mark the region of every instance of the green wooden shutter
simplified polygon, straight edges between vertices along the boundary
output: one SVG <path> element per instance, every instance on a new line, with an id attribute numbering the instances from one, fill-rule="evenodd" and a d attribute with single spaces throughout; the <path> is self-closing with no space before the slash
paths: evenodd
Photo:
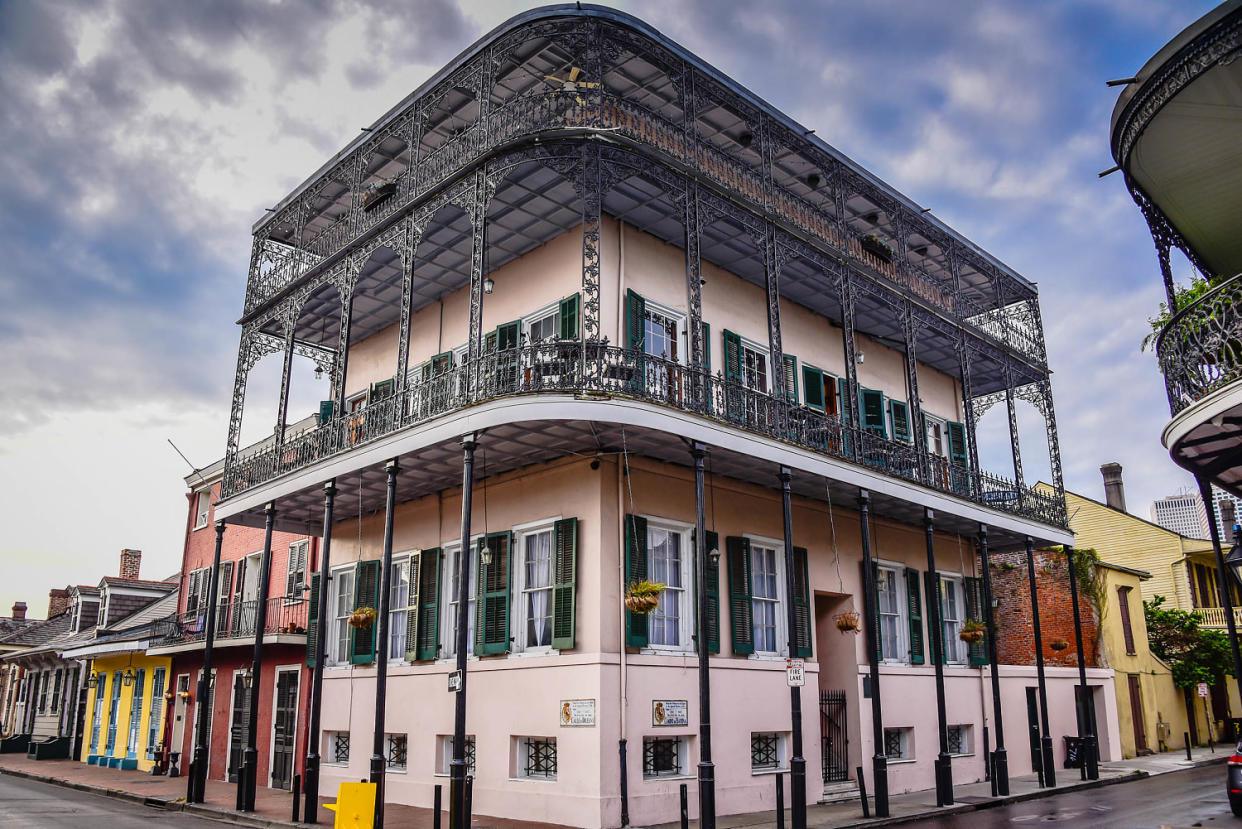
<path id="1" fill-rule="evenodd" d="M 824 379 L 822 371 L 804 364 L 802 368 L 802 374 L 805 404 L 810 407 L 821 411 L 825 411 L 825 398 Z"/>
<path id="2" fill-rule="evenodd" d="M 509 623 L 509 590 L 511 537 L 508 532 L 490 534 L 477 543 L 479 574 L 477 582 L 476 615 L 476 640 L 475 653 L 479 655 L 500 654 L 508 651 L 510 642 Z M 483 564 L 481 555 L 484 545 L 490 548 L 492 560 L 490 564 Z"/>
<path id="3" fill-rule="evenodd" d="M 967 618 L 983 623 L 985 610 L 984 605 L 982 580 L 977 577 L 965 577 L 964 582 L 966 601 Z M 969 645 L 968 649 L 969 657 L 969 662 L 973 667 L 988 664 L 986 641 L 986 633 L 985 638 L 974 644 Z"/>
<path id="4" fill-rule="evenodd" d="M 575 647 L 576 618 L 576 564 L 578 541 L 578 518 L 556 520 L 554 527 L 553 595 L 552 648 L 569 649 Z"/>
<path id="5" fill-rule="evenodd" d="M 430 361 L 426 361 L 420 365 L 418 369 L 421 381 L 425 382 L 431 379 L 431 371 L 432 369 Z"/>
<path id="6" fill-rule="evenodd" d="M 712 558 L 711 551 L 719 548 L 719 538 L 717 533 L 712 531 L 705 531 L 705 540 L 704 551 L 707 556 L 706 579 L 706 594 L 708 629 L 706 634 L 707 652 L 719 654 L 720 650 L 719 619 L 719 557 Z"/>
<path id="7" fill-rule="evenodd" d="M 905 575 L 907 598 L 910 653 L 910 664 L 925 664 L 925 637 L 923 621 L 923 604 L 919 573 L 917 569 L 906 567 Z"/>
<path id="8" fill-rule="evenodd" d="M 442 554 L 439 547 L 422 551 L 420 558 L 418 595 L 419 599 L 417 640 L 415 660 L 429 660 L 437 658 L 439 647 L 439 613 L 440 578 Z"/>
<path id="9" fill-rule="evenodd" d="M 882 392 L 863 388 L 860 393 L 862 406 L 862 424 L 864 428 L 881 436 L 886 436 L 883 396 Z"/>
<path id="10" fill-rule="evenodd" d="M 639 516 L 627 514 L 625 518 L 625 571 L 627 584 L 648 579 L 647 539 L 647 520 Z M 632 612 L 627 609 L 625 614 L 626 634 L 626 642 L 628 646 L 642 648 L 648 646 L 648 621 L 646 615 Z"/>
<path id="11" fill-rule="evenodd" d="M 563 299 L 559 302 L 559 335 L 561 340 L 575 340 L 579 339 L 580 317 L 580 295 L 576 293 Z"/>
<path id="12" fill-rule="evenodd" d="M 315 573 L 311 575 L 310 586 L 310 593 L 308 607 L 306 653 L 306 665 L 311 668 L 315 667 L 320 645 L 320 614 L 319 599 L 320 573 Z"/>
<path id="13" fill-rule="evenodd" d="M 375 383 L 371 388 L 368 403 L 378 402 L 391 397 L 394 389 L 394 379 L 387 379 Z"/>
<path id="14" fill-rule="evenodd" d="M 420 605 L 421 571 L 424 555 L 420 552 L 410 556 L 408 566 L 408 596 L 406 614 L 405 649 L 404 654 L 405 660 L 411 662 L 416 661 L 417 655 L 418 624 Z"/>
<path id="15" fill-rule="evenodd" d="M 873 562 L 871 566 L 871 583 L 873 587 L 873 594 L 870 598 L 874 616 L 870 619 L 863 618 L 863 623 L 868 629 L 879 660 L 883 660 L 885 656 L 883 649 L 883 640 L 881 635 L 880 614 L 878 603 L 878 584 L 879 566 Z M 860 562 L 860 567 L 863 590 L 866 591 L 866 578 L 865 563 Z M 864 601 L 864 615 L 866 605 Z"/>
<path id="16" fill-rule="evenodd" d="M 644 349 L 645 329 L 645 301 L 643 297 L 632 290 L 628 290 L 626 300 L 627 342 L 628 348 L 638 353 L 642 353 Z"/>
<path id="17" fill-rule="evenodd" d="M 947 425 L 947 429 L 949 444 L 949 450 L 952 462 L 964 467 L 969 467 L 964 425 L 962 423 L 949 421 Z"/>
<path id="18" fill-rule="evenodd" d="M 943 619 L 944 607 L 941 598 L 939 579 L 937 574 L 930 572 L 923 572 L 924 594 L 928 607 L 936 609 L 936 614 L 927 613 L 928 647 L 928 656 L 930 661 L 935 662 L 935 641 L 937 636 L 943 637 Z M 941 639 L 940 660 L 941 664 L 947 664 L 947 643 Z M 934 628 L 934 617 L 941 619 L 941 629 L 938 633 Z"/>
<path id="19" fill-rule="evenodd" d="M 741 344 L 740 335 L 725 329 L 722 334 L 724 346 L 724 373 L 726 381 L 730 381 L 740 383 L 742 378 L 741 365 Z"/>
<path id="20" fill-rule="evenodd" d="M 322 425 L 331 420 L 334 412 L 335 401 L 331 400 L 320 401 L 318 417 L 318 424 Z"/>
<path id="21" fill-rule="evenodd" d="M 515 348 L 519 345 L 521 325 L 519 321 L 513 321 L 497 326 L 496 332 L 497 334 L 497 343 L 499 350 L 503 351 Z"/>
<path id="22" fill-rule="evenodd" d="M 728 537 L 726 541 L 726 549 L 729 580 L 729 597 L 732 639 L 732 650 L 735 655 L 754 654 L 752 597 L 753 589 L 749 540 L 742 537 Z"/>
<path id="23" fill-rule="evenodd" d="M 499 327 L 484 335 L 483 346 L 483 354 L 491 354 L 497 352 L 497 347 L 499 332 Z"/>
<path id="24" fill-rule="evenodd" d="M 907 405 L 904 401 L 889 400 L 890 419 L 893 425 L 893 436 L 895 440 L 910 443 L 911 436 Z"/>
<path id="25" fill-rule="evenodd" d="M 841 418 L 842 422 L 847 424 L 851 422 L 850 408 L 847 404 L 849 399 L 848 386 L 848 380 L 844 377 L 837 378 L 838 393 L 837 397 L 838 407 L 838 412 Z"/>
<path id="26" fill-rule="evenodd" d="M 711 368 L 711 338 L 710 325 L 705 322 L 702 325 L 702 351 L 703 357 L 702 368 L 710 374 Z"/>
<path id="27" fill-rule="evenodd" d="M 812 629 L 808 563 L 808 552 L 806 548 L 794 547 L 794 582 L 792 592 L 792 599 L 794 606 L 794 652 L 792 656 L 796 658 L 810 658 L 812 654 Z"/>
<path id="28" fill-rule="evenodd" d="M 782 354 L 781 365 L 781 382 L 784 395 L 791 403 L 796 405 L 799 399 L 798 390 L 798 373 L 797 369 L 798 363 L 796 356 L 789 354 Z"/>
<path id="29" fill-rule="evenodd" d="M 354 609 L 365 607 L 377 608 L 380 577 L 380 561 L 376 560 L 357 562 L 355 572 Z M 350 628 L 350 663 L 355 664 L 369 664 L 375 660 L 375 639 L 378 623 L 378 617 L 369 628 Z"/>

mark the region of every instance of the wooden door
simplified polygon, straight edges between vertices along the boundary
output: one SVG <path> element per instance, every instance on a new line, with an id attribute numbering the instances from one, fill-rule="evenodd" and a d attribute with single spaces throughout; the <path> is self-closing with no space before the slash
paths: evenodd
<path id="1" fill-rule="evenodd" d="M 288 790 L 291 788 L 295 762 L 295 756 L 297 721 L 297 710 L 299 670 L 287 670 L 276 673 L 276 698 L 273 722 L 271 787 Z"/>
<path id="2" fill-rule="evenodd" d="M 248 726 L 249 712 L 250 689 L 246 687 L 243 671 L 236 671 L 234 677 L 231 724 L 230 729 L 230 744 L 228 758 L 228 781 L 236 783 L 240 778 L 240 773 L 244 760 L 244 754 L 247 744 L 246 730 Z"/>
<path id="3" fill-rule="evenodd" d="M 1129 693 L 1136 751 L 1140 755 L 1146 755 L 1151 753 L 1146 740 L 1145 724 L 1141 693 L 1140 676 L 1131 673 L 1128 677 Z"/>

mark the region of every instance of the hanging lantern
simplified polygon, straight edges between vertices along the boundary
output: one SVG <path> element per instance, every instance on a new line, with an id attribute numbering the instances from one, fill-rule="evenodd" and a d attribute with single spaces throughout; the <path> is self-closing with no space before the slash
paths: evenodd
<path id="1" fill-rule="evenodd" d="M 123 685 L 126 687 L 132 687 L 135 681 L 135 674 L 132 668 L 128 668 L 123 675 Z"/>

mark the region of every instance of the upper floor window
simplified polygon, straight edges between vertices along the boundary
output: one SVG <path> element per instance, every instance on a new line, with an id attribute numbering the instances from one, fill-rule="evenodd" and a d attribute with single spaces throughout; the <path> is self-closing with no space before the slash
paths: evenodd
<path id="1" fill-rule="evenodd" d="M 888 661 L 904 660 L 903 631 L 908 624 L 905 597 L 902 582 L 897 569 L 878 565 L 875 570 L 875 580 L 880 626 L 880 659 Z"/>
<path id="2" fill-rule="evenodd" d="M 555 339 L 559 336 L 559 320 L 556 306 L 541 311 L 522 321 L 528 343 L 532 344 Z"/>
<path id="3" fill-rule="evenodd" d="M 291 600 L 298 600 L 302 598 L 304 588 L 306 584 L 306 571 L 308 562 L 309 538 L 293 542 L 289 547 L 286 584 L 286 597 Z"/>
<path id="4" fill-rule="evenodd" d="M 331 596 L 329 604 L 332 612 L 329 636 L 326 649 L 329 664 L 347 664 L 350 656 L 350 639 L 348 619 L 352 612 L 355 575 L 355 566 L 350 564 L 347 568 L 335 571 L 332 575 Z"/>
<path id="5" fill-rule="evenodd" d="M 944 420 L 924 413 L 926 444 L 929 453 L 943 457 L 948 457 L 948 446 Z"/>
<path id="6" fill-rule="evenodd" d="M 411 595 L 411 558 L 393 561 L 390 577 L 389 614 L 389 647 L 388 657 L 391 661 L 404 659 L 407 649 L 407 632 L 409 613 L 418 611 L 409 607 Z"/>
<path id="7" fill-rule="evenodd" d="M 680 318 L 646 302 L 643 319 L 644 353 L 673 362 L 678 361 L 678 333 Z"/>
<path id="8" fill-rule="evenodd" d="M 208 523 L 210 514 L 210 502 L 211 494 L 210 489 L 199 491 L 196 495 L 196 508 L 195 529 L 200 529 L 206 527 Z"/>
<path id="9" fill-rule="evenodd" d="M 740 342 L 740 374 L 742 385 L 747 388 L 756 391 L 765 393 L 769 391 L 768 351 L 757 344 L 742 338 Z"/>
<path id="10" fill-rule="evenodd" d="M 785 615 L 782 602 L 784 591 L 784 551 L 781 545 L 765 541 L 750 539 L 750 550 L 752 586 L 751 599 L 754 649 L 756 653 L 782 654 L 787 652 L 787 642 L 784 635 Z"/>
<path id="11" fill-rule="evenodd" d="M 648 522 L 647 537 L 648 580 L 666 585 L 660 595 L 658 607 L 648 615 L 648 643 L 653 648 L 685 650 L 692 648 L 692 605 L 689 587 L 693 582 L 690 570 L 690 528 L 676 525 Z"/>
<path id="12" fill-rule="evenodd" d="M 553 528 L 551 524 L 541 526 L 518 532 L 517 548 L 519 557 L 515 570 L 517 581 L 513 594 L 518 600 L 515 636 L 518 649 L 526 650 L 550 647 L 552 642 L 553 605 Z"/>
<path id="13" fill-rule="evenodd" d="M 459 543 L 444 547 L 445 555 L 444 560 L 448 568 L 448 577 L 441 579 L 447 592 L 444 598 L 444 605 L 447 609 L 443 619 L 442 640 L 444 644 L 444 654 L 448 656 L 456 654 L 456 632 L 459 600 L 460 577 L 460 559 L 461 547 Z M 469 656 L 474 653 L 475 631 L 475 601 L 478 565 L 478 557 L 477 552 L 472 558 L 467 579 L 467 645 L 466 651 Z M 477 551 L 477 539 L 472 539 L 472 545 Z"/>
<path id="14" fill-rule="evenodd" d="M 965 596 L 963 583 L 960 577 L 941 575 L 940 579 L 941 601 L 941 612 L 945 661 L 952 663 L 962 663 L 966 661 L 967 656 L 965 643 L 960 640 L 960 633 L 965 617 Z"/>

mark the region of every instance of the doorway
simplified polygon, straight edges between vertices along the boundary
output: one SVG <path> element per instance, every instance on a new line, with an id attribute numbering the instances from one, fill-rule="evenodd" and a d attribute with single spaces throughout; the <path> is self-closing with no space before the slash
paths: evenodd
<path id="1" fill-rule="evenodd" d="M 273 725 L 271 773 L 271 787 L 291 790 L 296 746 L 298 697 L 300 668 L 294 667 L 277 670 L 276 674 Z"/>
<path id="2" fill-rule="evenodd" d="M 1029 745 L 1032 767 L 1042 778 L 1043 770 L 1043 762 L 1037 687 L 1026 687 L 1026 703 L 1028 722 Z"/>
<path id="3" fill-rule="evenodd" d="M 245 670 L 236 670 L 234 674 L 231 711 L 230 742 L 227 773 L 229 782 L 236 783 L 240 778 L 240 771 L 244 761 L 244 754 L 247 743 L 247 731 L 250 707 L 250 692 L 245 682 Z"/>
<path id="4" fill-rule="evenodd" d="M 186 717 L 188 704 L 189 674 L 182 674 L 177 676 L 176 699 L 174 707 L 174 714 L 172 742 L 172 751 L 183 756 Z"/>
<path id="5" fill-rule="evenodd" d="M 849 778 L 846 695 L 844 690 L 820 690 L 822 772 L 824 784 L 846 782 Z"/>
<path id="6" fill-rule="evenodd" d="M 1147 743 L 1140 680 L 1139 675 L 1129 674 L 1127 678 L 1128 684 L 1136 754 L 1140 756 L 1148 755 L 1152 753 Z"/>

